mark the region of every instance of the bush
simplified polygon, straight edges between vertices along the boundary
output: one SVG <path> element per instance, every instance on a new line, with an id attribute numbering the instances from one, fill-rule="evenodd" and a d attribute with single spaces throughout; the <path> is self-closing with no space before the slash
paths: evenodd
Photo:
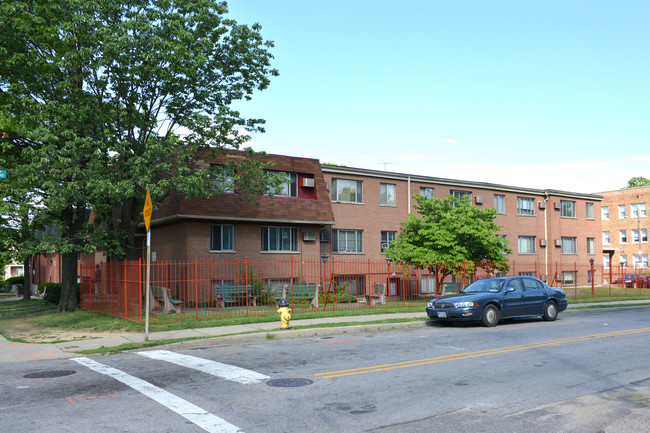
<path id="1" fill-rule="evenodd" d="M 38 286 L 38 290 L 41 294 L 44 290 L 46 295 L 42 298 L 47 302 L 58 306 L 61 296 L 62 287 L 61 283 L 45 283 Z M 76 296 L 77 304 L 81 303 L 80 302 L 80 286 L 81 285 L 77 284 L 77 291 Z"/>
<path id="2" fill-rule="evenodd" d="M 11 277 L 6 280 L 5 280 L 4 284 L 6 285 L 19 284 L 23 284 L 24 282 L 24 276 L 18 276 L 14 277 Z"/>

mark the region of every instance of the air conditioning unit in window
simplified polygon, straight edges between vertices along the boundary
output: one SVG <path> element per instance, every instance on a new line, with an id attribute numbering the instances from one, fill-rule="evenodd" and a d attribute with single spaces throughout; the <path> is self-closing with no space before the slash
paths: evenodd
<path id="1" fill-rule="evenodd" d="M 316 239 L 316 233 L 311 231 L 307 232 L 303 232 L 303 240 L 306 241 L 315 241 Z"/>
<path id="2" fill-rule="evenodd" d="M 475 204 L 483 204 L 483 197 L 481 196 L 475 196 L 474 199 Z"/>
<path id="3" fill-rule="evenodd" d="M 554 202 L 554 209 L 556 210 L 560 210 L 561 208 L 561 203 L 559 202 Z"/>
<path id="4" fill-rule="evenodd" d="M 387 242 L 381 242 L 381 253 L 383 254 L 386 250 L 388 247 L 389 243 Z"/>
<path id="5" fill-rule="evenodd" d="M 540 247 L 546 247 L 547 245 L 547 241 L 544 239 L 540 239 L 539 242 Z"/>
<path id="6" fill-rule="evenodd" d="M 562 242 L 560 239 L 556 239 L 554 242 L 555 246 L 557 247 L 561 247 L 562 243 Z"/>
<path id="7" fill-rule="evenodd" d="M 546 202 L 543 201 L 539 201 L 538 204 L 538 208 L 542 210 L 546 209 Z"/>
<path id="8" fill-rule="evenodd" d="M 315 180 L 312 178 L 302 178 L 302 186 L 305 187 L 314 187 L 315 185 Z"/>

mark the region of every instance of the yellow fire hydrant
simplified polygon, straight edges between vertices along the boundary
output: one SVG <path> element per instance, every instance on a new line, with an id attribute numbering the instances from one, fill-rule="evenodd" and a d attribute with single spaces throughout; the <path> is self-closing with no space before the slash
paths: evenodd
<path id="1" fill-rule="evenodd" d="M 290 328 L 289 320 L 291 319 L 291 310 L 288 303 L 286 299 L 281 299 L 278 304 L 279 307 L 276 313 L 280 314 L 281 324 L 281 329 L 286 329 Z"/>

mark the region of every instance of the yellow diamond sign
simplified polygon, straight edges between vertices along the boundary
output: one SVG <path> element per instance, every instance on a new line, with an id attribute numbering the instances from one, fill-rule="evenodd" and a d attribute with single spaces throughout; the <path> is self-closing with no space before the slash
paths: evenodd
<path id="1" fill-rule="evenodd" d="M 149 191 L 147 188 L 147 191 L 143 213 L 146 229 L 147 232 L 149 232 L 149 229 L 152 212 L 152 204 Z"/>

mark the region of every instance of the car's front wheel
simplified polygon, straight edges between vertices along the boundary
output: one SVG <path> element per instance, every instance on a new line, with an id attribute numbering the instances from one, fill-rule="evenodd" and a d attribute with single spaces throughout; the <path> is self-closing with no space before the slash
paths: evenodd
<path id="1" fill-rule="evenodd" d="M 494 305 L 487 305 L 484 310 L 482 317 L 481 324 L 486 327 L 492 327 L 496 326 L 499 321 L 500 316 L 499 311 Z"/>
<path id="2" fill-rule="evenodd" d="M 544 308 L 543 315 L 543 319 L 546 321 L 554 321 L 557 317 L 558 313 L 557 304 L 553 301 L 548 301 Z"/>

